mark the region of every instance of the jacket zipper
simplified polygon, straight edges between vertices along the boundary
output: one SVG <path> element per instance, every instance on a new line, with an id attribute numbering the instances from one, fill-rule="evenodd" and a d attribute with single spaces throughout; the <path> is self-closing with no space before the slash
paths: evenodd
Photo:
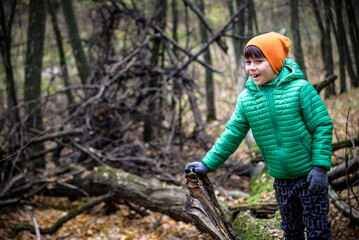
<path id="1" fill-rule="evenodd" d="M 284 166 L 285 171 L 289 176 L 288 170 L 284 157 L 283 144 L 282 139 L 280 135 L 279 127 L 275 111 L 273 100 L 272 90 L 267 88 L 264 88 L 267 102 L 270 113 L 271 118 L 274 129 L 276 140 L 279 147 L 280 160 L 283 166 Z"/>

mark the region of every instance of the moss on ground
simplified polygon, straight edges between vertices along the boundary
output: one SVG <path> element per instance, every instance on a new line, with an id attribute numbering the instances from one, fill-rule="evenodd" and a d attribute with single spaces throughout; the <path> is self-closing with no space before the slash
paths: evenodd
<path id="1" fill-rule="evenodd" d="M 275 240 L 282 239 L 282 232 L 280 228 L 280 217 L 278 211 L 273 218 L 267 219 L 263 219 L 255 218 L 248 212 L 243 212 L 238 215 L 234 221 L 233 224 L 234 229 L 242 240 L 264 240 L 262 239 L 271 240 Z"/>
<path id="2" fill-rule="evenodd" d="M 250 193 L 250 197 L 246 201 L 247 203 L 251 203 L 260 200 L 275 200 L 275 195 L 274 191 L 273 184 L 274 179 L 273 178 L 269 176 L 267 169 L 265 167 L 265 169 L 262 173 L 252 177 L 250 185 L 251 189 Z"/>
<path id="3" fill-rule="evenodd" d="M 263 218 L 256 218 L 248 211 L 244 212 L 240 212 L 232 223 L 234 229 L 242 240 L 273 240 L 282 239 L 282 231 L 280 227 L 280 222 L 281 220 L 280 215 L 278 210 L 272 218 L 265 219 Z M 269 176 L 266 168 L 262 173 L 252 178 L 251 183 L 251 187 L 250 198 L 246 200 L 246 203 L 254 203 L 258 201 L 275 201 L 275 196 L 273 186 L 273 178 Z"/>

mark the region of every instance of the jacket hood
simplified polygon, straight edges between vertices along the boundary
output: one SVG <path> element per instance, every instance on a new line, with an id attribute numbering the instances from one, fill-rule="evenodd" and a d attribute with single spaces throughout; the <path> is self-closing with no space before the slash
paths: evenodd
<path id="1" fill-rule="evenodd" d="M 248 77 L 246 84 L 246 88 L 252 91 L 258 91 L 262 89 L 262 86 L 271 87 L 277 87 L 291 81 L 298 79 L 304 79 L 304 75 L 303 73 L 295 61 L 291 59 L 287 58 L 284 62 L 283 67 L 278 76 L 275 80 L 269 83 L 259 86 L 256 85 L 251 77 Z"/>

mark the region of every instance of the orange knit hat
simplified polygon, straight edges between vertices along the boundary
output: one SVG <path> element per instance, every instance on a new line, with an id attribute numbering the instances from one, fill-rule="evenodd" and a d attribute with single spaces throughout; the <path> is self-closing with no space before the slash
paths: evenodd
<path id="1" fill-rule="evenodd" d="M 255 46 L 259 48 L 262 52 L 270 64 L 274 72 L 278 75 L 281 70 L 284 62 L 288 54 L 290 48 L 290 44 L 291 40 L 288 38 L 278 33 L 272 32 L 259 35 L 253 38 L 246 44 L 245 49 L 249 46 Z"/>

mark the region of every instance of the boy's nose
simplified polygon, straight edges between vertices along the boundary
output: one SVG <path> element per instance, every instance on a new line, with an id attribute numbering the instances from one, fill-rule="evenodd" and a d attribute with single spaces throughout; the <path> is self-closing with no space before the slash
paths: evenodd
<path id="1" fill-rule="evenodd" d="M 256 68 L 255 63 L 254 65 L 253 63 L 249 65 L 248 68 L 250 70 L 255 70 Z"/>

